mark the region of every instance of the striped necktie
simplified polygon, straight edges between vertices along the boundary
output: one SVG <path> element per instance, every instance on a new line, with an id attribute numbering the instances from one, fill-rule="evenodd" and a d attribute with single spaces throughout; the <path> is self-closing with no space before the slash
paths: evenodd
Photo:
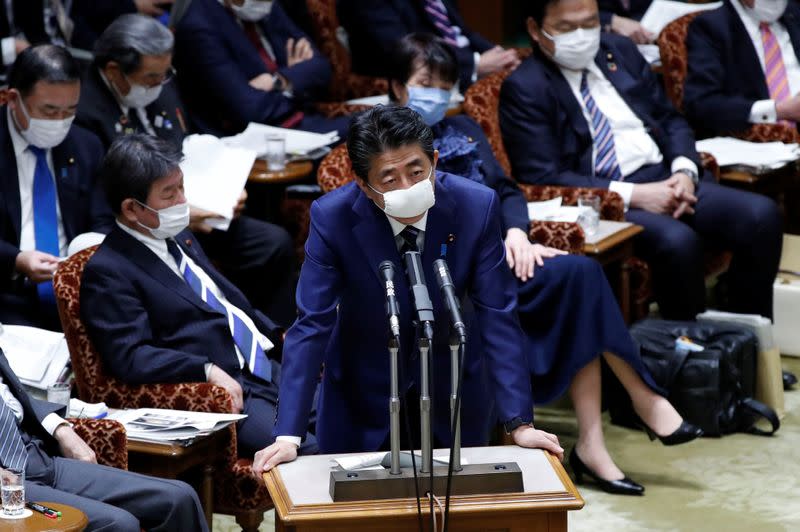
<path id="1" fill-rule="evenodd" d="M 584 104 L 591 118 L 594 145 L 596 150 L 595 159 L 595 175 L 615 181 L 622 180 L 622 174 L 617 159 L 613 133 L 607 118 L 598 107 L 589 90 L 587 79 L 587 71 L 584 69 L 581 80 L 580 89 Z"/>
<path id="2" fill-rule="evenodd" d="M 788 82 L 788 78 L 779 44 L 768 23 L 762 22 L 759 26 L 764 51 L 766 80 L 769 92 L 770 98 L 777 103 L 789 99 L 791 95 Z M 793 122 L 787 121 L 782 122 L 793 125 Z"/>
<path id="3" fill-rule="evenodd" d="M 16 417 L 13 411 L 4 400 L 0 397 L 0 463 L 3 467 L 20 471 L 24 471 L 26 464 L 28 455 L 25 443 L 19 430 Z"/>
<path id="4" fill-rule="evenodd" d="M 29 144 L 28 148 L 36 157 L 36 164 L 34 172 L 33 189 L 33 209 L 35 248 L 38 251 L 50 254 L 57 257 L 61 255 L 58 236 L 57 199 L 57 192 L 53 177 L 47 162 L 46 150 Z M 45 281 L 37 285 L 40 302 L 55 306 L 55 300 L 52 281 Z"/>
<path id="5" fill-rule="evenodd" d="M 410 225 L 408 225 L 403 229 L 399 235 L 404 241 L 402 246 L 400 250 L 401 254 L 411 251 L 419 251 L 417 241 L 420 230 Z"/>
<path id="6" fill-rule="evenodd" d="M 223 304 L 203 282 L 190 265 L 173 239 L 166 240 L 168 250 L 175 260 L 184 279 L 197 295 L 213 309 L 226 316 L 233 339 L 246 361 L 250 372 L 255 376 L 267 382 L 272 382 L 272 370 L 271 365 L 263 349 L 258 341 L 259 332 L 250 328 L 240 316 L 241 310 L 235 307 L 233 310 Z"/>
<path id="7" fill-rule="evenodd" d="M 429 15 L 430 19 L 444 40 L 448 43 L 454 46 L 458 46 L 456 33 L 454 30 L 446 8 L 440 0 L 425 0 L 424 10 Z"/>

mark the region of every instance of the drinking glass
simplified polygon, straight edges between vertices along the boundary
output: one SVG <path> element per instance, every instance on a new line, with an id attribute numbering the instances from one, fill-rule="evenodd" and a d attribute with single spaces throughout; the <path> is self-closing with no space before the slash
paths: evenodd
<path id="1" fill-rule="evenodd" d="M 22 514 L 25 508 L 25 502 L 24 471 L 8 468 L 0 469 L 0 494 L 2 501 L 2 513 L 8 516 L 16 516 Z"/>
<path id="2" fill-rule="evenodd" d="M 269 134 L 266 139 L 266 148 L 265 157 L 267 164 L 267 169 L 270 171 L 279 171 L 285 169 L 286 163 L 285 136 L 278 134 Z"/>
<path id="3" fill-rule="evenodd" d="M 70 383 L 54 383 L 56 384 L 49 385 L 47 389 L 47 401 L 52 403 L 61 404 L 69 407 L 69 403 L 71 394 L 71 387 Z"/>
<path id="4" fill-rule="evenodd" d="M 594 194 L 581 194 L 578 199 L 578 205 L 581 209 L 578 221 L 587 236 L 593 235 L 598 231 L 600 215 L 600 197 Z"/>

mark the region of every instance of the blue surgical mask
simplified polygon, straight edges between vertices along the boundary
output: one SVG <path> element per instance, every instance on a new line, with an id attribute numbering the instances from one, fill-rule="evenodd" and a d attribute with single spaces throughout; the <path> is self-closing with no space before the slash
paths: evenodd
<path id="1" fill-rule="evenodd" d="M 408 94 L 409 98 L 406 106 L 421 115 L 424 121 L 427 125 L 432 126 L 439 122 L 444 118 L 450 102 L 450 91 L 442 89 L 430 87 L 408 87 Z"/>

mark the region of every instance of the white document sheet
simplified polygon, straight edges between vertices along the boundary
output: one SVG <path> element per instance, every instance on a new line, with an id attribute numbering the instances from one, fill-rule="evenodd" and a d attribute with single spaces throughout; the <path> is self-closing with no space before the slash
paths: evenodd
<path id="1" fill-rule="evenodd" d="M 45 389 L 56 381 L 69 360 L 69 353 L 64 334 L 33 327 L 14 325 L 2 325 L 0 336 L 0 346 L 7 358 L 12 369 L 22 383 L 38 389 Z"/>
<path id="2" fill-rule="evenodd" d="M 567 206 L 562 205 L 562 198 L 558 197 L 553 199 L 539 202 L 528 202 L 528 214 L 530 220 L 566 222 L 577 222 L 582 210 L 590 208 L 589 207 Z"/>
<path id="3" fill-rule="evenodd" d="M 718 8 L 722 6 L 723 2 L 716 2 L 701 4 L 697 4 L 678 1 L 666 0 L 654 0 L 641 20 L 641 24 L 649 31 L 657 35 L 671 22 L 687 14 L 699 11 L 703 11 Z"/>
<path id="4" fill-rule="evenodd" d="M 185 194 L 188 202 L 194 206 L 221 215 L 221 218 L 210 219 L 206 222 L 215 229 L 227 230 L 233 217 L 233 210 L 245 186 L 256 157 L 255 151 L 226 145 L 222 140 L 210 135 L 191 135 L 184 139 L 183 148 L 185 159 L 180 165 L 184 175 Z"/>
<path id="5" fill-rule="evenodd" d="M 661 62 L 660 51 L 659 47 L 655 44 L 638 44 L 637 47 L 639 51 L 649 64 L 653 65 Z"/>
<path id="6" fill-rule="evenodd" d="M 285 147 L 287 155 L 308 155 L 339 140 L 338 132 L 334 131 L 323 134 L 270 126 L 256 123 L 250 123 L 243 133 L 234 136 L 221 139 L 224 144 L 230 147 L 242 148 L 253 151 L 261 158 L 266 152 L 266 140 L 268 135 L 281 135 L 285 137 Z"/>
<path id="7" fill-rule="evenodd" d="M 779 168 L 790 162 L 800 159 L 800 144 L 786 144 L 779 142 L 756 143 L 728 137 L 716 137 L 697 141 L 696 146 L 697 150 L 711 153 L 715 158 L 720 166 L 743 165 L 759 168 Z"/>

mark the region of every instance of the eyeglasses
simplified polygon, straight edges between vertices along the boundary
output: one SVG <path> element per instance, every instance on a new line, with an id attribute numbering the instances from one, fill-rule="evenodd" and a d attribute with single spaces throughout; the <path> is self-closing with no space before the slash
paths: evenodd
<path id="1" fill-rule="evenodd" d="M 171 64 L 169 68 L 164 74 L 150 74 L 143 76 L 142 80 L 147 87 L 155 87 L 159 85 L 164 86 L 173 80 L 177 74 L 176 70 Z M 130 84 L 132 80 L 126 76 Z"/>

